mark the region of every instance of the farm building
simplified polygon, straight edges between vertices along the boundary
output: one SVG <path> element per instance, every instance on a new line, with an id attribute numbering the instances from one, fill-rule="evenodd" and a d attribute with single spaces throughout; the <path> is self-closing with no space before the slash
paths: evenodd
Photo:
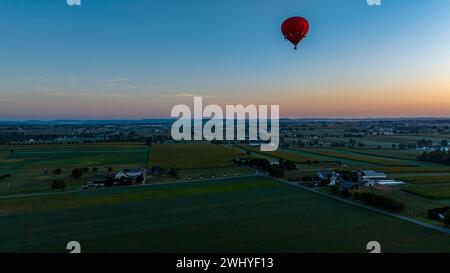
<path id="1" fill-rule="evenodd" d="M 102 187 L 108 185 L 113 185 L 115 181 L 115 174 L 111 173 L 112 174 L 103 175 L 99 175 L 95 176 L 92 180 L 87 183 L 87 187 Z"/>
<path id="2" fill-rule="evenodd" d="M 279 165 L 279 160 L 270 160 L 269 163 L 270 161 L 270 165 L 274 166 L 275 165 Z"/>
<path id="3" fill-rule="evenodd" d="M 139 169 L 124 169 L 115 175 L 115 179 L 118 185 L 121 186 L 125 186 L 135 184 L 140 184 L 145 183 L 146 171 L 147 170 Z"/>
<path id="4" fill-rule="evenodd" d="M 401 186 L 405 184 L 405 183 L 401 181 L 391 180 L 380 180 L 376 182 L 376 184 L 384 186 Z"/>
<path id="5" fill-rule="evenodd" d="M 445 146 L 432 146 L 430 147 L 425 146 L 421 147 L 417 147 L 416 149 L 417 151 L 428 152 L 440 151 L 441 152 L 449 152 L 449 147 Z"/>
<path id="6" fill-rule="evenodd" d="M 98 175 L 100 176 L 95 176 L 92 180 L 87 183 L 87 187 L 97 187 L 112 186 L 116 185 L 121 186 L 125 186 L 135 184 L 140 184 L 145 183 L 146 169 L 124 169 L 116 174 L 111 173 L 104 176 Z"/>
<path id="7" fill-rule="evenodd" d="M 125 178 L 127 179 L 131 179 L 133 180 L 140 176 L 143 176 L 144 173 L 142 169 L 124 169 L 116 174 L 115 177 L 116 180 L 120 180 Z"/>
<path id="8" fill-rule="evenodd" d="M 329 182 L 329 186 L 334 186 L 340 183 L 340 174 L 334 171 L 332 172 L 318 172 L 317 175 L 319 179 L 324 180 Z"/>
<path id="9" fill-rule="evenodd" d="M 338 186 L 345 189 L 350 189 L 357 188 L 362 185 L 361 184 L 358 179 L 358 177 L 357 172 L 345 173 L 341 173 L 334 171 L 330 173 L 324 172 L 318 172 L 317 175 L 319 179 L 327 181 L 329 186 Z"/>
<path id="10" fill-rule="evenodd" d="M 359 176 L 358 176 L 360 181 L 363 186 L 375 186 L 375 185 L 378 181 L 383 180 L 387 178 L 387 176 L 385 173 L 381 172 L 377 172 L 370 170 L 363 170 L 359 172 Z"/>

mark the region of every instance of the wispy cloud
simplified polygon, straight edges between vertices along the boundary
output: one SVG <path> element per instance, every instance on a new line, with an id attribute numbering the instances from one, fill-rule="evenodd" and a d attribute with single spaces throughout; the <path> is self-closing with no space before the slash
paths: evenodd
<path id="1" fill-rule="evenodd" d="M 200 96 L 204 98 L 215 98 L 218 96 L 204 95 L 197 95 L 190 93 L 177 93 L 175 94 L 163 94 L 159 96 L 162 98 L 190 98 L 198 96 Z"/>
<path id="2" fill-rule="evenodd" d="M 134 89 L 129 87 L 132 86 L 134 86 L 129 84 L 130 80 L 131 79 L 125 78 L 116 78 L 112 79 L 108 79 L 103 81 L 103 83 L 106 87 L 111 88 L 117 88 Z"/>
<path id="3" fill-rule="evenodd" d="M 109 79 L 102 81 L 107 84 L 108 83 L 117 83 L 126 82 L 130 80 L 131 79 L 125 78 L 117 78 L 113 79 Z"/>
<path id="4" fill-rule="evenodd" d="M 45 89 L 47 90 L 36 90 L 32 93 L 46 96 L 50 96 L 71 97 L 112 97 L 110 98 L 117 97 L 128 97 L 130 96 L 126 94 L 116 93 L 106 93 L 86 92 L 63 92 L 55 90 Z"/>
<path id="5" fill-rule="evenodd" d="M 111 93 L 88 93 L 84 92 L 86 93 L 80 93 L 76 95 L 81 96 L 89 96 L 106 97 L 129 97 L 129 96 L 125 94 Z"/>

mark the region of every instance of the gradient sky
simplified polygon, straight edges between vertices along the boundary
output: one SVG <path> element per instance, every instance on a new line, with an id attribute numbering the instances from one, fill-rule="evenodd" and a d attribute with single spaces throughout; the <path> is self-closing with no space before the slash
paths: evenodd
<path id="1" fill-rule="evenodd" d="M 0 119 L 156 118 L 169 117 L 172 106 L 193 101 L 192 95 L 204 96 L 205 103 L 230 104 L 280 104 L 282 117 L 333 117 L 450 116 L 450 0 L 382 0 L 383 5 L 379 7 L 368 6 L 365 0 L 316 0 L 312 1 L 292 0 L 154 0 L 82 0 L 82 7 L 69 7 L 64 0 L 0 0 Z M 310 33 L 297 52 L 281 37 L 280 26 L 285 18 L 297 15 L 306 17 L 311 23 Z"/>

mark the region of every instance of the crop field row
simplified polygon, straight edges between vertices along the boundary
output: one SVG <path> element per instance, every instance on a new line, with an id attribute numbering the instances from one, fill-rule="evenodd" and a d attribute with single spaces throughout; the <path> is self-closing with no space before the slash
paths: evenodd
<path id="1" fill-rule="evenodd" d="M 450 183 L 437 183 L 433 184 L 409 184 L 403 187 L 402 190 L 422 196 L 428 198 L 438 200 L 449 200 L 450 198 Z"/>
<path id="2" fill-rule="evenodd" d="M 387 144 L 416 144 L 418 139 L 419 141 L 421 138 L 414 139 L 410 138 L 406 138 L 401 136 L 368 136 L 370 137 L 365 137 L 361 140 L 364 142 L 368 142 L 374 144 L 382 144 L 380 145 Z"/>
<path id="3" fill-rule="evenodd" d="M 405 160 L 416 160 L 418 155 L 422 153 L 415 150 L 411 150 L 389 149 L 358 149 L 356 148 L 354 149 L 336 148 L 336 151 L 341 151 L 364 155 L 373 156 L 392 159 Z"/>
<path id="4" fill-rule="evenodd" d="M 399 201 L 404 202 L 405 206 L 404 210 L 401 212 L 406 216 L 413 217 L 421 221 L 427 222 L 431 224 L 438 225 L 442 225 L 442 224 L 431 220 L 427 218 L 428 210 L 436 208 L 446 206 L 439 200 L 434 200 L 427 198 L 419 196 L 416 194 L 400 190 L 396 188 L 383 187 L 381 188 L 364 188 L 359 190 L 366 192 L 371 192 L 380 195 L 395 199 Z"/>
<path id="5" fill-rule="evenodd" d="M 158 166 L 164 168 L 191 169 L 219 168 L 224 167 L 232 167 L 233 165 L 232 160 L 237 158 L 246 156 L 247 155 L 224 145 L 202 144 L 157 144 L 152 147 L 148 164 L 148 167 Z"/>
<path id="6" fill-rule="evenodd" d="M 255 147 L 247 145 L 236 145 L 236 147 L 258 154 L 260 154 L 275 158 L 279 158 L 292 161 L 298 163 L 305 163 L 317 161 L 321 161 L 322 160 L 318 157 L 313 156 L 315 155 L 308 156 L 302 155 L 288 151 L 280 150 L 272 152 L 262 152 L 259 147 Z"/>
<path id="7" fill-rule="evenodd" d="M 30 145 L 32 144 L 26 145 L 5 145 L 0 147 L 0 151 L 3 150 L 8 151 L 11 149 L 18 150 L 22 149 L 26 150 L 35 149 L 59 149 L 63 148 L 65 149 L 69 148 L 86 149 L 103 147 L 114 148 L 119 148 L 142 147 L 146 147 L 145 143 L 135 142 L 102 142 L 100 143 L 81 143 L 69 144 L 65 143 L 59 144 L 36 144 Z"/>
<path id="8" fill-rule="evenodd" d="M 10 151 L 0 153 L 0 160 L 4 169 L 33 169 L 56 168 L 62 168 L 80 166 L 102 166 L 106 165 L 139 164 L 145 163 L 147 147 L 143 146 L 118 147 L 114 146 L 96 146 L 94 147 L 61 147 L 57 149 L 53 148 L 40 148 L 32 147 L 25 149 L 14 150 L 12 154 Z"/>
<path id="9" fill-rule="evenodd" d="M 303 149 L 291 148 L 286 150 L 290 153 L 317 158 L 325 162 L 333 162 L 336 164 L 338 161 L 341 164 L 353 167 L 357 167 L 378 166 L 378 164 L 375 164 L 359 161 L 349 159 L 339 158 L 327 155 L 317 153 L 313 152 L 317 149 Z"/>
<path id="10" fill-rule="evenodd" d="M 432 175 L 435 173 L 450 173 L 450 168 L 448 167 L 419 167 L 421 166 L 412 167 L 406 166 L 408 167 L 392 167 L 388 166 L 386 167 L 374 167 L 373 169 L 377 171 L 381 171 L 390 174 L 395 175 L 399 174 L 403 175 L 428 174 Z"/>
<path id="11" fill-rule="evenodd" d="M 273 152 L 261 152 L 258 147 L 256 147 L 245 145 L 237 145 L 239 148 L 259 154 L 277 158 L 281 158 L 299 163 L 309 163 L 317 161 L 322 162 L 337 162 L 354 167 L 378 167 L 382 166 L 393 167 L 418 167 L 422 163 L 415 161 L 406 159 L 392 158 L 375 154 L 364 154 L 361 150 L 345 149 L 320 149 L 300 148 L 280 150 Z M 429 164 L 433 166 L 437 164 Z"/>
<path id="12" fill-rule="evenodd" d="M 0 200 L 0 213 L 2 220 L 0 227 L 0 252 L 66 252 L 65 247 L 68 241 L 76 240 L 80 242 L 84 252 L 229 252 L 366 252 L 366 243 L 375 240 L 381 242 L 384 252 L 450 252 L 450 238 L 446 235 L 420 226 L 359 208 L 304 190 L 261 177 L 252 177 L 216 181 L 170 184 L 63 194 L 48 196 Z"/>
<path id="13" fill-rule="evenodd" d="M 331 149 L 299 149 L 299 150 L 308 152 L 314 154 L 336 158 L 337 160 L 342 159 L 364 162 L 384 166 L 409 166 L 411 165 L 401 160 L 389 159 L 379 157 L 362 155 L 360 154 L 356 154 L 346 151 L 342 151 Z"/>
<path id="14" fill-rule="evenodd" d="M 442 175 L 436 176 L 413 176 L 403 177 L 402 180 L 409 183 L 416 184 L 448 184 L 449 188 L 450 186 L 450 174 L 445 175 L 447 176 Z"/>
<path id="15" fill-rule="evenodd" d="M 419 134 L 415 135 L 401 135 L 395 136 L 400 139 L 405 140 L 416 142 L 419 140 L 424 139 L 429 139 L 433 141 L 434 142 L 439 143 L 443 140 L 448 140 L 449 138 L 449 136 L 448 135 L 430 134 Z"/>

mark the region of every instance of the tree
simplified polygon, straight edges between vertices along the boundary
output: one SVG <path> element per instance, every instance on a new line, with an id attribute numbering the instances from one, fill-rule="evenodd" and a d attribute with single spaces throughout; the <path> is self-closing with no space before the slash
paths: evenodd
<path id="1" fill-rule="evenodd" d="M 111 187 L 113 186 L 115 181 L 115 177 L 111 175 L 108 175 L 106 180 L 105 182 L 105 186 L 107 187 Z"/>
<path id="2" fill-rule="evenodd" d="M 445 216 L 445 213 L 450 210 L 450 207 L 443 207 L 441 208 L 435 208 L 428 210 L 428 218 L 438 221 L 444 220 L 440 217 L 441 214 Z"/>
<path id="3" fill-rule="evenodd" d="M 442 140 L 441 142 L 441 146 L 446 147 L 448 146 L 448 141 L 446 140 Z"/>
<path id="4" fill-rule="evenodd" d="M 113 168 L 112 167 L 108 167 L 108 171 L 110 174 L 113 170 Z"/>
<path id="5" fill-rule="evenodd" d="M 95 166 L 92 170 L 94 171 L 92 172 L 97 172 L 98 170 L 97 166 L 96 168 Z"/>
<path id="6" fill-rule="evenodd" d="M 448 152 L 434 151 L 432 152 L 428 152 L 430 153 L 425 152 L 418 156 L 417 159 L 420 161 L 425 161 L 430 162 L 443 164 L 448 165 L 450 165 L 450 155 Z"/>
<path id="7" fill-rule="evenodd" d="M 153 142 L 153 137 L 149 136 L 151 137 L 146 137 L 145 140 L 145 144 L 150 147 L 152 146 Z"/>
<path id="8" fill-rule="evenodd" d="M 55 175 L 60 175 L 62 173 L 62 169 L 60 168 L 56 168 L 58 169 L 53 170 L 52 174 Z"/>
<path id="9" fill-rule="evenodd" d="M 59 178 L 57 179 L 56 179 L 52 182 L 51 187 L 52 190 L 64 190 L 64 189 L 66 185 L 64 180 Z"/>
<path id="10" fill-rule="evenodd" d="M 124 186 L 128 186 L 132 185 L 133 181 L 134 180 L 130 177 L 121 177 L 121 179 L 119 181 L 119 185 Z"/>
<path id="11" fill-rule="evenodd" d="M 295 163 L 289 160 L 285 160 L 287 161 L 284 161 L 284 168 L 288 171 L 296 170 L 297 168 Z"/>
<path id="12" fill-rule="evenodd" d="M 85 173 L 87 173 L 89 170 L 89 168 L 87 167 L 85 167 L 81 170 Z"/>
<path id="13" fill-rule="evenodd" d="M 450 210 L 448 210 L 446 214 L 444 216 L 444 223 L 448 226 L 450 226 Z"/>
<path id="14" fill-rule="evenodd" d="M 337 194 L 339 189 L 338 188 L 336 185 L 332 185 L 334 186 L 330 186 L 331 193 L 333 194 Z"/>
<path id="15" fill-rule="evenodd" d="M 342 196 L 347 198 L 352 196 L 352 193 L 347 189 L 343 189 L 342 191 L 341 189 L 341 194 Z"/>
<path id="16" fill-rule="evenodd" d="M 173 177 L 178 178 L 178 173 L 176 169 L 174 168 L 170 168 L 169 171 L 169 176 Z"/>
<path id="17" fill-rule="evenodd" d="M 83 174 L 83 170 L 79 168 L 75 168 L 73 169 L 72 170 L 72 177 L 76 179 L 77 179 L 81 178 Z"/>
<path id="18" fill-rule="evenodd" d="M 432 147 L 433 145 L 433 141 L 431 140 L 422 139 L 417 142 L 417 146 L 421 148 L 424 147 Z"/>
<path id="19" fill-rule="evenodd" d="M 140 176 L 137 176 L 135 180 L 137 184 L 142 184 L 144 180 L 144 179 L 143 175 L 138 175 Z"/>
<path id="20" fill-rule="evenodd" d="M 269 175 L 276 178 L 282 178 L 284 175 L 284 169 L 279 166 L 275 165 L 269 168 Z"/>

